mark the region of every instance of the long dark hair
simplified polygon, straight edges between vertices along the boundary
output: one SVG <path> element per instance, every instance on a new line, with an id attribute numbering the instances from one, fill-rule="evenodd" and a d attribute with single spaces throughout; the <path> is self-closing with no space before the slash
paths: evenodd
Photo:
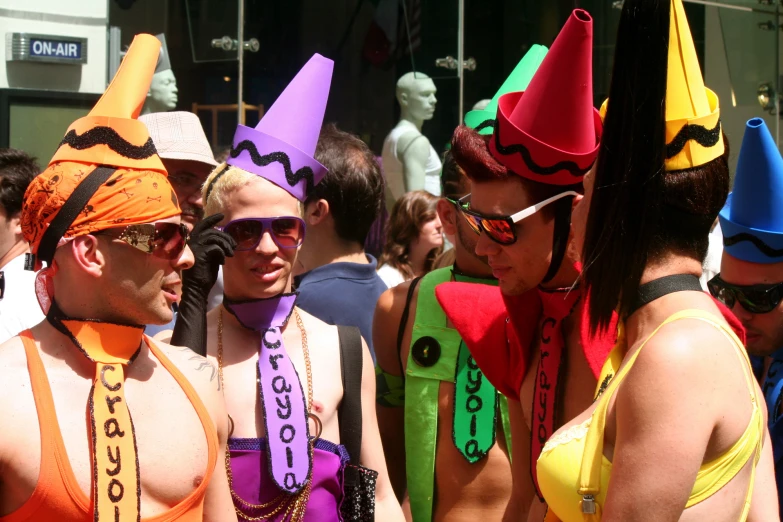
<path id="1" fill-rule="evenodd" d="M 423 189 L 406 193 L 395 203 L 389 219 L 387 233 L 387 241 L 379 261 L 379 266 L 387 264 L 399 270 L 407 281 L 415 276 L 409 258 L 411 244 L 419 237 L 422 226 L 437 217 L 436 207 L 438 198 Z M 441 253 L 443 246 L 430 250 L 425 261 L 424 272 L 429 272 L 432 268 L 434 260 Z"/>
<path id="2" fill-rule="evenodd" d="M 595 171 L 592 198 L 587 221 L 583 255 L 583 280 L 590 297 L 589 309 L 590 327 L 593 332 L 607 328 L 616 309 L 623 318 L 630 313 L 643 271 L 648 262 L 671 252 L 689 256 L 702 261 L 706 253 L 709 230 L 728 194 L 728 146 L 724 155 L 699 167 L 671 172 L 665 172 L 665 126 L 670 10 L 670 0 L 625 0 L 619 24 L 608 108 L 605 118 L 601 147 Z"/>

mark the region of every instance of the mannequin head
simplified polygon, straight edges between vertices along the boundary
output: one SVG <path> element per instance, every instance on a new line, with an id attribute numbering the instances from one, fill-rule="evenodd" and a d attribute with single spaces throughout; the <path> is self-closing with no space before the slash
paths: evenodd
<path id="1" fill-rule="evenodd" d="M 154 74 L 152 80 L 147 98 L 145 102 L 143 113 L 164 112 L 175 109 L 178 99 L 177 95 L 178 91 L 176 83 L 176 79 L 172 70 L 168 69 Z"/>
<path id="2" fill-rule="evenodd" d="M 491 103 L 491 99 L 482 99 L 475 103 L 471 110 L 476 111 L 483 110 L 487 108 L 487 106 Z"/>
<path id="3" fill-rule="evenodd" d="M 408 120 L 420 125 L 423 121 L 431 119 L 433 117 L 437 100 L 435 96 L 437 90 L 432 80 L 426 75 L 420 72 L 409 72 L 400 77 L 397 83 L 396 93 L 397 99 L 401 107 L 401 119 Z"/>

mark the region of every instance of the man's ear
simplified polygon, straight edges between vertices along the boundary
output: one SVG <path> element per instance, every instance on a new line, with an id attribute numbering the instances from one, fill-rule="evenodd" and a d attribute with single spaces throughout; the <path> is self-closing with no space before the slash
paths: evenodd
<path id="1" fill-rule="evenodd" d="M 10 217 L 9 221 L 15 235 L 20 236 L 22 235 L 21 224 L 21 212 L 17 212 L 17 213 Z"/>
<path id="2" fill-rule="evenodd" d="M 398 101 L 399 101 L 400 105 L 404 107 L 407 106 L 409 100 L 408 99 L 409 95 L 408 93 L 404 91 L 400 93 Z"/>
<path id="3" fill-rule="evenodd" d="M 457 221 L 460 217 L 457 210 L 454 205 L 445 199 L 441 198 L 437 203 L 437 210 L 442 226 L 444 234 L 451 236 L 455 236 L 457 233 Z"/>
<path id="4" fill-rule="evenodd" d="M 307 204 L 305 210 L 305 221 L 308 225 L 313 226 L 320 224 L 330 213 L 330 209 L 328 201 L 324 199 L 318 199 Z"/>
<path id="5" fill-rule="evenodd" d="M 82 270 L 96 278 L 101 276 L 106 264 L 106 257 L 99 247 L 98 239 L 92 235 L 83 235 L 72 240 L 66 248 L 70 247 L 70 252 L 72 256 L 74 264 Z M 69 254 L 66 250 L 65 254 Z"/>

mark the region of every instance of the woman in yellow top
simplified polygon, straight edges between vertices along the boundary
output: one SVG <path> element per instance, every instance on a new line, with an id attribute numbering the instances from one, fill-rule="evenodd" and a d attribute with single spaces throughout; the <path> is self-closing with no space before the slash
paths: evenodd
<path id="1" fill-rule="evenodd" d="M 700 289 L 698 278 L 707 249 L 709 230 L 729 192 L 728 151 L 721 132 L 717 95 L 705 88 L 681 0 L 625 0 L 618 33 L 610 99 L 605 106 L 604 134 L 597 164 L 585 178 L 585 195 L 574 211 L 575 234 L 583 242 L 584 282 L 590 295 L 589 314 L 591 329 L 606 329 L 615 311 L 621 318 L 620 337 L 604 371 L 614 376 L 591 408 L 564 426 L 547 443 L 537 463 L 538 481 L 550 510 L 547 520 L 616 522 L 697 521 L 723 522 L 779 520 L 772 460 L 761 396 L 742 345 L 711 297 Z"/>

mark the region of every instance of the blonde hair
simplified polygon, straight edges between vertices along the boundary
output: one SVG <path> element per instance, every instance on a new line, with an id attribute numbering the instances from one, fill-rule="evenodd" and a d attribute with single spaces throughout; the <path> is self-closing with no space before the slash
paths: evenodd
<path id="1" fill-rule="evenodd" d="M 205 215 L 207 216 L 225 211 L 228 196 L 231 192 L 248 184 L 257 176 L 239 168 L 227 165 L 225 162 L 218 165 L 209 175 L 202 188 L 202 193 Z"/>
<path id="2" fill-rule="evenodd" d="M 267 182 L 273 183 L 258 175 L 234 166 L 231 166 L 224 162 L 217 166 L 209 175 L 202 188 L 202 194 L 205 216 L 209 216 L 217 213 L 221 213 L 225 211 L 229 195 L 234 191 L 243 187 L 256 180 L 261 179 Z M 298 200 L 298 207 L 300 216 L 304 215 L 304 204 Z"/>

